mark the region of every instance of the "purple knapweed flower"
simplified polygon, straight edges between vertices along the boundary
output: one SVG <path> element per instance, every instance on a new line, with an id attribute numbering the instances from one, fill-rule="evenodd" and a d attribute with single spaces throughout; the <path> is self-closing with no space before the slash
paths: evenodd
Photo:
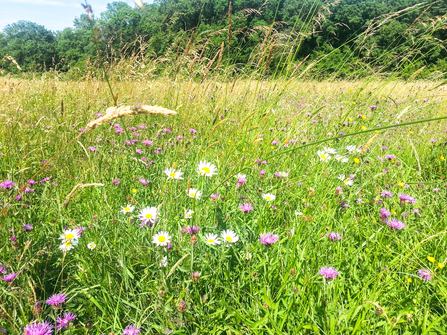
<path id="1" fill-rule="evenodd" d="M 342 236 L 341 235 L 333 231 L 326 235 L 326 236 L 332 240 L 330 241 L 341 240 L 342 238 Z"/>
<path id="2" fill-rule="evenodd" d="M 245 203 L 243 204 L 238 207 L 239 209 L 240 210 L 246 213 L 254 209 L 253 205 L 252 205 L 249 203 Z"/>
<path id="3" fill-rule="evenodd" d="M 0 188 L 6 189 L 10 189 L 16 184 L 13 181 L 9 180 L 6 180 L 1 183 L 0 184 Z"/>
<path id="4" fill-rule="evenodd" d="M 143 178 L 140 178 L 139 181 L 142 185 L 147 186 L 149 183 L 149 181 Z"/>
<path id="5" fill-rule="evenodd" d="M 440 191 L 440 189 L 438 188 L 434 188 L 433 191 L 434 192 L 436 193 Z"/>
<path id="6" fill-rule="evenodd" d="M 71 321 L 77 317 L 77 315 L 68 312 L 64 313 L 64 317 L 62 319 L 59 315 L 57 318 L 57 324 L 56 329 L 60 330 L 61 329 L 67 326 L 69 323 Z"/>
<path id="7" fill-rule="evenodd" d="M 382 149 L 380 150 L 386 150 L 389 148 L 385 146 L 384 146 L 380 148 Z"/>
<path id="8" fill-rule="evenodd" d="M 430 140 L 431 143 L 435 143 L 437 141 L 434 139 L 430 139 Z"/>
<path id="9" fill-rule="evenodd" d="M 216 200 L 217 199 L 219 195 L 217 194 L 211 194 L 210 197 L 211 199 Z"/>
<path id="10" fill-rule="evenodd" d="M 123 331 L 123 335 L 136 335 L 140 333 L 140 328 L 139 328 L 134 325 L 128 325 Z"/>
<path id="11" fill-rule="evenodd" d="M 385 198 L 389 198 L 393 196 L 393 193 L 389 191 L 382 191 L 381 194 L 381 196 Z"/>
<path id="12" fill-rule="evenodd" d="M 13 240 L 13 242 L 17 240 L 17 237 L 16 236 L 12 236 L 10 239 L 12 242 Z"/>
<path id="13" fill-rule="evenodd" d="M 271 145 L 276 145 L 280 143 L 277 141 L 273 141 L 272 140 Z"/>
<path id="14" fill-rule="evenodd" d="M 94 152 L 98 151 L 95 147 L 91 146 L 88 147 L 88 149 L 92 152 Z"/>
<path id="15" fill-rule="evenodd" d="M 394 155 L 385 155 L 384 158 L 389 160 L 396 159 L 396 156 Z"/>
<path id="16" fill-rule="evenodd" d="M 53 326 L 49 323 L 45 321 L 38 323 L 32 323 L 24 327 L 24 331 L 23 335 L 51 335 Z"/>
<path id="17" fill-rule="evenodd" d="M 323 267 L 319 270 L 319 274 L 323 276 L 325 278 L 323 279 L 330 280 L 335 279 L 339 274 L 339 273 L 335 268 L 331 267 Z"/>
<path id="18" fill-rule="evenodd" d="M 363 204 L 364 203 L 362 199 L 360 198 L 356 200 L 356 203 L 361 204 Z"/>
<path id="19" fill-rule="evenodd" d="M 340 205 L 341 205 L 342 208 L 350 208 L 350 205 L 344 201 L 342 201 Z"/>
<path id="20" fill-rule="evenodd" d="M 33 229 L 33 226 L 29 224 L 27 224 L 23 226 L 23 229 L 27 231 L 29 231 Z"/>
<path id="21" fill-rule="evenodd" d="M 37 182 L 35 180 L 31 179 L 29 180 L 28 181 L 29 186 L 30 185 L 33 185 Z"/>
<path id="22" fill-rule="evenodd" d="M 260 173 L 260 177 L 263 178 L 264 177 L 266 172 L 264 171 L 266 170 L 261 170 Z"/>
<path id="23" fill-rule="evenodd" d="M 136 149 L 136 153 L 138 154 L 142 154 L 142 150 L 140 149 Z"/>
<path id="24" fill-rule="evenodd" d="M 25 194 L 34 192 L 34 189 L 30 188 L 25 188 L 24 192 Z"/>
<path id="25" fill-rule="evenodd" d="M 66 295 L 62 293 L 58 293 L 51 296 L 50 298 L 46 300 L 46 304 L 53 306 L 59 306 L 63 303 L 65 302 L 67 296 Z"/>
<path id="26" fill-rule="evenodd" d="M 189 129 L 189 132 L 193 134 L 197 134 L 198 133 L 197 130 L 193 129 L 195 128 L 190 128 L 192 129 Z"/>
<path id="27" fill-rule="evenodd" d="M 399 194 L 399 198 L 401 202 L 402 203 L 403 203 L 407 202 L 411 204 L 415 204 L 416 203 L 416 199 L 410 196 L 411 195 L 403 194 Z"/>
<path id="28" fill-rule="evenodd" d="M 0 262 L 0 273 L 3 274 L 7 274 L 7 269 L 2 266 Z"/>
<path id="29" fill-rule="evenodd" d="M 426 281 L 431 281 L 432 277 L 431 279 L 432 274 L 430 270 L 428 269 L 420 269 L 422 270 L 418 270 L 418 274 L 420 278 Z"/>
<path id="30" fill-rule="evenodd" d="M 15 199 L 15 200 L 19 200 L 18 201 L 23 199 L 23 195 L 20 194 L 16 196 Z"/>
<path id="31" fill-rule="evenodd" d="M 199 231 L 201 228 L 197 226 L 193 225 L 194 226 L 189 227 L 191 226 L 186 227 L 186 230 L 189 234 L 194 235 L 199 232 Z"/>
<path id="32" fill-rule="evenodd" d="M 405 229 L 406 226 L 402 222 L 397 220 L 397 219 L 392 218 L 388 220 L 386 222 L 389 227 L 398 230 Z"/>
<path id="33" fill-rule="evenodd" d="M 121 182 L 120 181 L 119 179 L 114 179 L 112 182 L 112 184 L 117 185 Z"/>
<path id="34" fill-rule="evenodd" d="M 267 246 L 270 246 L 278 241 L 279 239 L 278 235 L 269 233 L 264 233 L 260 234 L 260 240 L 259 238 L 260 243 L 261 243 Z"/>
<path id="35" fill-rule="evenodd" d="M 95 116 L 96 117 L 98 118 L 102 116 L 101 113 L 96 113 Z"/>
<path id="36" fill-rule="evenodd" d="M 17 273 L 11 273 L 7 275 L 6 274 L 3 278 L 2 276 L 2 280 L 7 282 L 11 282 L 17 277 Z"/>

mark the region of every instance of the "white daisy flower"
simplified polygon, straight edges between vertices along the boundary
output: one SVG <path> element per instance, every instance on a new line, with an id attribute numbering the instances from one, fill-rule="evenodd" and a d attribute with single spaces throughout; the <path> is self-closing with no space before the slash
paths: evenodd
<path id="1" fill-rule="evenodd" d="M 208 244 L 213 245 L 217 245 L 221 243 L 221 242 L 216 234 L 208 233 L 210 234 L 205 235 L 205 240 L 206 240 Z"/>
<path id="2" fill-rule="evenodd" d="M 161 231 L 152 237 L 152 242 L 156 244 L 158 246 L 165 246 L 169 244 L 170 242 L 171 237 L 170 237 L 168 232 Z"/>
<path id="3" fill-rule="evenodd" d="M 275 176 L 285 178 L 289 176 L 290 175 L 286 172 L 275 172 Z"/>
<path id="4" fill-rule="evenodd" d="M 336 178 L 342 181 L 348 186 L 352 186 L 354 184 L 353 180 L 346 178 L 345 179 L 345 175 L 341 174 Z"/>
<path id="5" fill-rule="evenodd" d="M 350 160 L 347 157 L 339 155 L 336 155 L 335 157 L 335 161 L 336 159 L 339 162 L 346 163 Z"/>
<path id="6" fill-rule="evenodd" d="M 337 153 L 336 149 L 332 148 L 324 147 L 323 149 L 326 153 L 331 154 L 333 155 Z"/>
<path id="7" fill-rule="evenodd" d="M 125 213 L 123 214 L 127 213 L 130 213 L 134 211 L 135 207 L 128 204 L 127 206 L 123 207 L 122 206 L 120 212 Z"/>
<path id="8" fill-rule="evenodd" d="M 303 214 L 301 211 L 297 210 L 295 211 L 295 215 L 300 216 L 304 215 Z"/>
<path id="9" fill-rule="evenodd" d="M 357 149 L 357 146 L 353 145 L 348 145 L 346 148 L 346 149 L 348 153 L 358 152 L 361 150 Z"/>
<path id="10" fill-rule="evenodd" d="M 276 199 L 276 196 L 272 194 L 268 193 L 266 194 L 262 194 L 262 197 L 267 201 L 272 201 Z"/>
<path id="11" fill-rule="evenodd" d="M 188 190 L 186 191 L 191 198 L 200 199 L 202 195 L 202 192 L 194 188 L 190 188 L 188 193 Z"/>
<path id="12" fill-rule="evenodd" d="M 198 166 L 198 172 L 200 176 L 203 176 L 212 177 L 212 176 L 217 174 L 217 170 L 216 166 L 210 163 L 208 163 L 205 161 L 200 161 L 199 165 Z"/>
<path id="13" fill-rule="evenodd" d="M 64 241 L 63 242 L 78 240 L 80 236 L 79 231 L 78 229 L 67 229 L 69 230 L 64 230 L 64 233 L 58 238 Z"/>
<path id="14" fill-rule="evenodd" d="M 167 256 L 164 256 L 160 261 L 159 266 L 162 267 L 166 267 L 167 265 Z"/>
<path id="15" fill-rule="evenodd" d="M 59 248 L 61 251 L 66 252 L 72 249 L 76 246 L 78 245 L 78 241 L 73 239 L 71 240 L 63 241 Z"/>
<path id="16" fill-rule="evenodd" d="M 189 210 L 185 212 L 184 217 L 186 219 L 191 219 L 194 213 L 194 211 L 193 210 Z"/>
<path id="17" fill-rule="evenodd" d="M 224 242 L 233 243 L 237 242 L 239 239 L 240 238 L 236 235 L 234 231 L 230 230 L 226 230 L 221 233 L 223 238 Z"/>
<path id="18" fill-rule="evenodd" d="M 248 252 L 247 252 L 244 257 L 245 257 L 246 260 L 250 260 L 252 258 L 252 254 Z"/>
<path id="19" fill-rule="evenodd" d="M 320 161 L 327 161 L 331 159 L 331 157 L 327 152 L 323 151 L 318 151 L 317 153 L 318 157 L 319 155 Z"/>
<path id="20" fill-rule="evenodd" d="M 184 173 L 179 170 L 173 169 L 174 168 L 169 168 L 163 171 L 167 175 L 167 179 L 182 179 L 184 178 L 180 176 Z"/>
<path id="21" fill-rule="evenodd" d="M 93 242 L 91 242 L 87 244 L 87 246 L 90 250 L 94 250 L 96 248 L 96 244 Z"/>
<path id="22" fill-rule="evenodd" d="M 142 209 L 139 215 L 139 219 L 143 221 L 148 221 L 151 223 L 155 223 L 157 219 L 158 211 L 156 207 L 147 207 L 143 209 Z"/>

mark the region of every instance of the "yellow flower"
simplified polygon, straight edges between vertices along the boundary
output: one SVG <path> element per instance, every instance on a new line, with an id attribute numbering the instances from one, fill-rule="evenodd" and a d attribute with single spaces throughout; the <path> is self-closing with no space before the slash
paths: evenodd
<path id="1" fill-rule="evenodd" d="M 405 185 L 405 184 L 399 181 L 398 184 L 400 187 L 404 187 Z"/>
<path id="2" fill-rule="evenodd" d="M 360 161 L 358 158 L 354 158 L 354 162 L 357 164 L 361 162 Z"/>
<path id="3" fill-rule="evenodd" d="M 356 105 L 356 103 L 354 102 L 351 104 Z"/>
<path id="4" fill-rule="evenodd" d="M 245 151 L 245 148 L 243 148 L 242 151 Z"/>
<path id="5" fill-rule="evenodd" d="M 386 248 L 389 249 L 391 247 L 388 245 L 386 245 Z"/>
<path id="6" fill-rule="evenodd" d="M 434 257 L 428 256 L 427 259 L 429 261 L 432 263 L 434 263 L 436 261 Z"/>
<path id="7" fill-rule="evenodd" d="M 136 189 L 132 189 L 132 193 L 136 194 L 137 192 L 137 190 Z"/>
<path id="8" fill-rule="evenodd" d="M 375 133 L 379 133 L 379 131 L 377 130 L 375 130 Z"/>
<path id="9" fill-rule="evenodd" d="M 411 134 L 413 134 L 413 132 L 411 131 L 408 132 Z"/>
<path id="10" fill-rule="evenodd" d="M 362 119 L 366 119 L 367 118 L 366 115 L 362 115 Z"/>
<path id="11" fill-rule="evenodd" d="M 446 159 L 442 156 L 441 155 L 440 160 L 444 161 Z"/>
<path id="12" fill-rule="evenodd" d="M 274 149 L 274 146 L 271 146 L 271 149 Z"/>
<path id="13" fill-rule="evenodd" d="M 438 263 L 437 265 L 439 269 L 440 267 L 440 269 L 444 268 L 444 265 L 442 263 Z"/>
<path id="14" fill-rule="evenodd" d="M 361 127 L 362 130 L 366 130 L 367 128 L 364 126 Z"/>
<path id="15" fill-rule="evenodd" d="M 408 283 L 412 283 L 412 279 L 410 278 L 408 278 L 407 281 Z"/>
<path id="16" fill-rule="evenodd" d="M 348 118 L 348 121 L 352 122 L 354 120 L 352 118 Z"/>
<path id="17" fill-rule="evenodd" d="M 233 141 L 229 140 L 228 139 L 228 143 L 231 143 Z"/>
<path id="18" fill-rule="evenodd" d="M 363 95 L 363 92 L 360 92 L 360 95 Z"/>

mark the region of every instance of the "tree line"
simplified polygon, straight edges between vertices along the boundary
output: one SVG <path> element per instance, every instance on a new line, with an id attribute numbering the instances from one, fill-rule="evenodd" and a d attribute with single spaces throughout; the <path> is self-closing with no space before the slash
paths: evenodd
<path id="1" fill-rule="evenodd" d="M 305 72 L 321 75 L 334 74 L 341 77 L 368 75 L 379 72 L 394 73 L 409 77 L 416 73 L 420 76 L 443 76 L 447 66 L 446 56 L 447 0 L 431 2 L 422 2 L 415 0 L 299 0 L 158 0 L 141 8 L 122 2 L 109 3 L 106 10 L 98 15 L 82 14 L 74 20 L 73 27 L 54 32 L 30 21 L 20 21 L 6 26 L 0 34 L 0 68 L 4 73 L 23 71 L 70 71 L 94 65 L 99 66 L 125 60 L 138 60 L 141 69 L 155 60 L 158 65 L 156 73 L 170 68 L 170 73 L 176 73 L 181 69 L 185 73 L 207 75 L 209 71 L 224 70 L 239 72 L 260 71 L 266 75 L 289 74 Z"/>

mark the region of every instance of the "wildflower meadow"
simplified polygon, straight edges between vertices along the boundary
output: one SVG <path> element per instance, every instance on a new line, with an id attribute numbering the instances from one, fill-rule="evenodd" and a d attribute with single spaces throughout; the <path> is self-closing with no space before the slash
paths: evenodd
<path id="1" fill-rule="evenodd" d="M 135 81 L 66 81 L 44 75 L 28 79 L 1 78 L 0 88 L 0 333 L 33 335 L 72 334 L 445 334 L 447 309 L 446 168 L 446 89 L 437 82 L 379 80 L 346 81 L 211 79 L 200 83 L 184 77 Z"/>

